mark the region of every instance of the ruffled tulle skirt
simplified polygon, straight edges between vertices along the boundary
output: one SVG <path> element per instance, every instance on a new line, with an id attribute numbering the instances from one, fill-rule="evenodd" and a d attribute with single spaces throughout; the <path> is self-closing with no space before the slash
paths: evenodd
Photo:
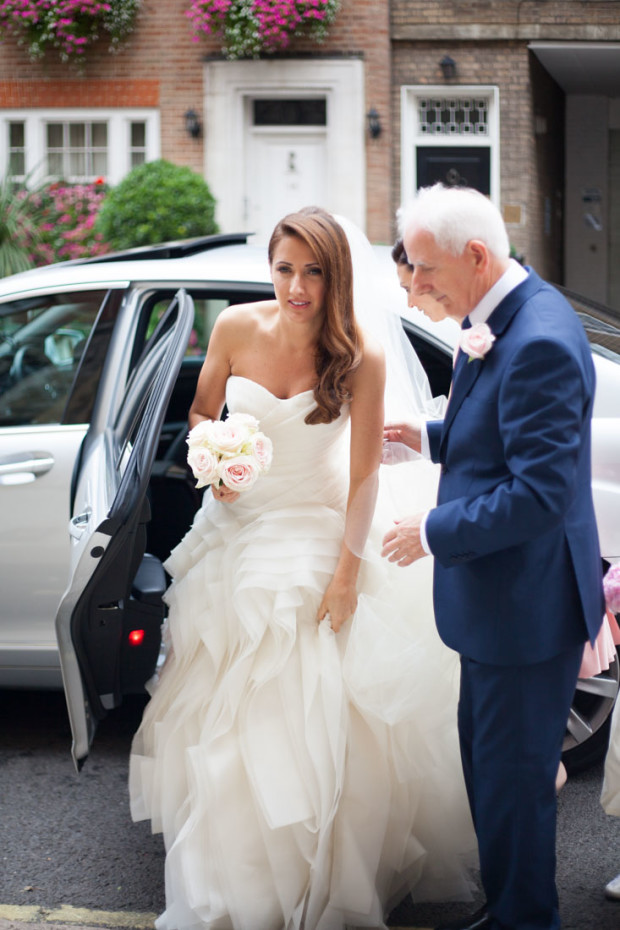
<path id="1" fill-rule="evenodd" d="M 152 820 L 153 831 L 163 831 L 166 845 L 166 910 L 156 923 L 160 930 L 199 928 L 250 930 L 341 930 L 344 926 L 381 928 L 390 909 L 411 890 L 415 900 L 469 899 L 474 839 L 461 771 L 456 730 L 458 658 L 443 646 L 435 631 L 431 599 L 431 559 L 424 559 L 405 571 L 372 556 L 362 564 L 357 614 L 336 636 L 325 621 L 317 627 L 316 612 L 337 560 L 343 531 L 342 516 L 328 507 L 309 505 L 273 510 L 239 522 L 231 508 L 209 501 L 166 565 L 175 580 L 168 592 L 168 656 L 132 748 L 130 779 L 132 817 Z M 377 521 L 366 551 L 378 552 L 382 521 Z"/>

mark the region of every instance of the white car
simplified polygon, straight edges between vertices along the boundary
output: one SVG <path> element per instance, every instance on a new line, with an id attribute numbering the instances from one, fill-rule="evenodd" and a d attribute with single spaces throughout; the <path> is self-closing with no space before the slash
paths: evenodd
<path id="1" fill-rule="evenodd" d="M 98 721 L 128 693 L 142 691 L 156 664 L 160 646 L 165 576 L 161 563 L 189 526 L 201 499 L 185 463 L 187 415 L 213 322 L 225 305 L 270 297 L 272 291 L 265 249 L 249 245 L 245 233 L 167 244 L 88 261 L 57 264 L 0 280 L 0 582 L 3 595 L 0 610 L 0 688 L 65 688 L 73 731 L 75 764 L 84 762 Z M 592 342 L 598 377 L 594 430 L 594 490 L 603 556 L 608 560 L 620 559 L 620 315 L 591 305 L 576 305 Z M 607 673 L 579 684 L 567 732 L 565 759 L 573 767 L 593 761 L 604 750 L 608 720 L 618 689 L 618 662 Z M 434 394 L 448 393 L 452 369 L 452 349 L 459 329 L 449 321 L 434 325 L 418 311 L 408 311 L 386 246 L 377 248 L 385 275 L 385 290 L 398 302 L 405 329 L 428 374 Z"/>

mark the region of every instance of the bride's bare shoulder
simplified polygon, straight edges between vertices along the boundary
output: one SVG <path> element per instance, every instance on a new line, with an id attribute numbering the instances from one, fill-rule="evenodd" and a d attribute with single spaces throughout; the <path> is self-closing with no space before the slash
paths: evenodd
<path id="1" fill-rule="evenodd" d="M 380 370 L 384 368 L 385 362 L 385 355 L 383 347 L 376 337 L 363 330 L 362 333 L 362 364 L 373 370 Z"/>
<path id="2" fill-rule="evenodd" d="M 256 302 L 231 305 L 222 311 L 217 318 L 214 330 L 221 337 L 239 339 L 245 339 L 260 332 L 269 322 L 277 311 L 277 303 L 274 299 Z"/>
<path id="3" fill-rule="evenodd" d="M 272 319 L 277 310 L 277 303 L 274 299 L 249 303 L 231 305 L 223 311 L 218 318 L 218 322 L 220 318 L 225 325 L 250 327 L 255 326 L 261 326 Z"/>
<path id="4" fill-rule="evenodd" d="M 362 348 L 361 359 L 351 378 L 351 390 L 353 398 L 358 398 L 382 396 L 385 383 L 385 357 L 383 349 L 378 340 L 364 331 L 362 337 Z"/>

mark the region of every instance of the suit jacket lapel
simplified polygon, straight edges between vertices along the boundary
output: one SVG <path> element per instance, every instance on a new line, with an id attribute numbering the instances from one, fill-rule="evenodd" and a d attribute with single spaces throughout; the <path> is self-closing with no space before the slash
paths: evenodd
<path id="1" fill-rule="evenodd" d="M 452 390 L 445 416 L 441 442 L 441 449 L 443 449 L 451 425 L 461 405 L 480 374 L 485 363 L 484 359 L 470 361 L 462 349 L 458 355 L 454 372 Z M 509 293 L 494 310 L 488 320 L 488 324 L 496 339 L 500 339 L 509 325 L 519 308 L 543 285 L 543 281 L 535 272 L 528 268 L 528 277 Z M 489 352 L 494 351 L 493 346 Z"/>

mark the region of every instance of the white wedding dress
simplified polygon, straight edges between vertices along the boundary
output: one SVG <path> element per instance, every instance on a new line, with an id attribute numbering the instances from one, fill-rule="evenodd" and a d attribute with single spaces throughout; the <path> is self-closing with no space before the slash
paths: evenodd
<path id="1" fill-rule="evenodd" d="M 326 621 L 317 627 L 316 613 L 337 561 L 343 532 L 348 470 L 348 409 L 329 425 L 306 425 L 303 419 L 315 405 L 311 390 L 283 400 L 249 379 L 232 375 L 227 384 L 228 410 L 254 414 L 274 445 L 272 469 L 232 505 L 214 501 L 208 489 L 194 524 L 165 565 L 174 578 L 167 594 L 169 654 L 133 743 L 130 772 L 132 818 L 151 818 L 153 831 L 163 831 L 166 848 L 166 910 L 155 925 L 162 930 L 197 928 L 248 930 L 341 930 L 345 927 L 383 928 L 389 910 L 411 890 L 415 900 L 469 899 L 475 842 L 461 772 L 456 729 L 457 657 L 438 640 L 433 619 L 430 557 L 404 570 L 379 558 L 380 540 L 392 520 L 390 510 L 415 511 L 433 505 L 436 488 L 436 468 L 425 461 L 390 467 L 391 482 L 400 474 L 398 501 L 381 494 L 361 569 L 358 612 L 337 635 Z"/>

